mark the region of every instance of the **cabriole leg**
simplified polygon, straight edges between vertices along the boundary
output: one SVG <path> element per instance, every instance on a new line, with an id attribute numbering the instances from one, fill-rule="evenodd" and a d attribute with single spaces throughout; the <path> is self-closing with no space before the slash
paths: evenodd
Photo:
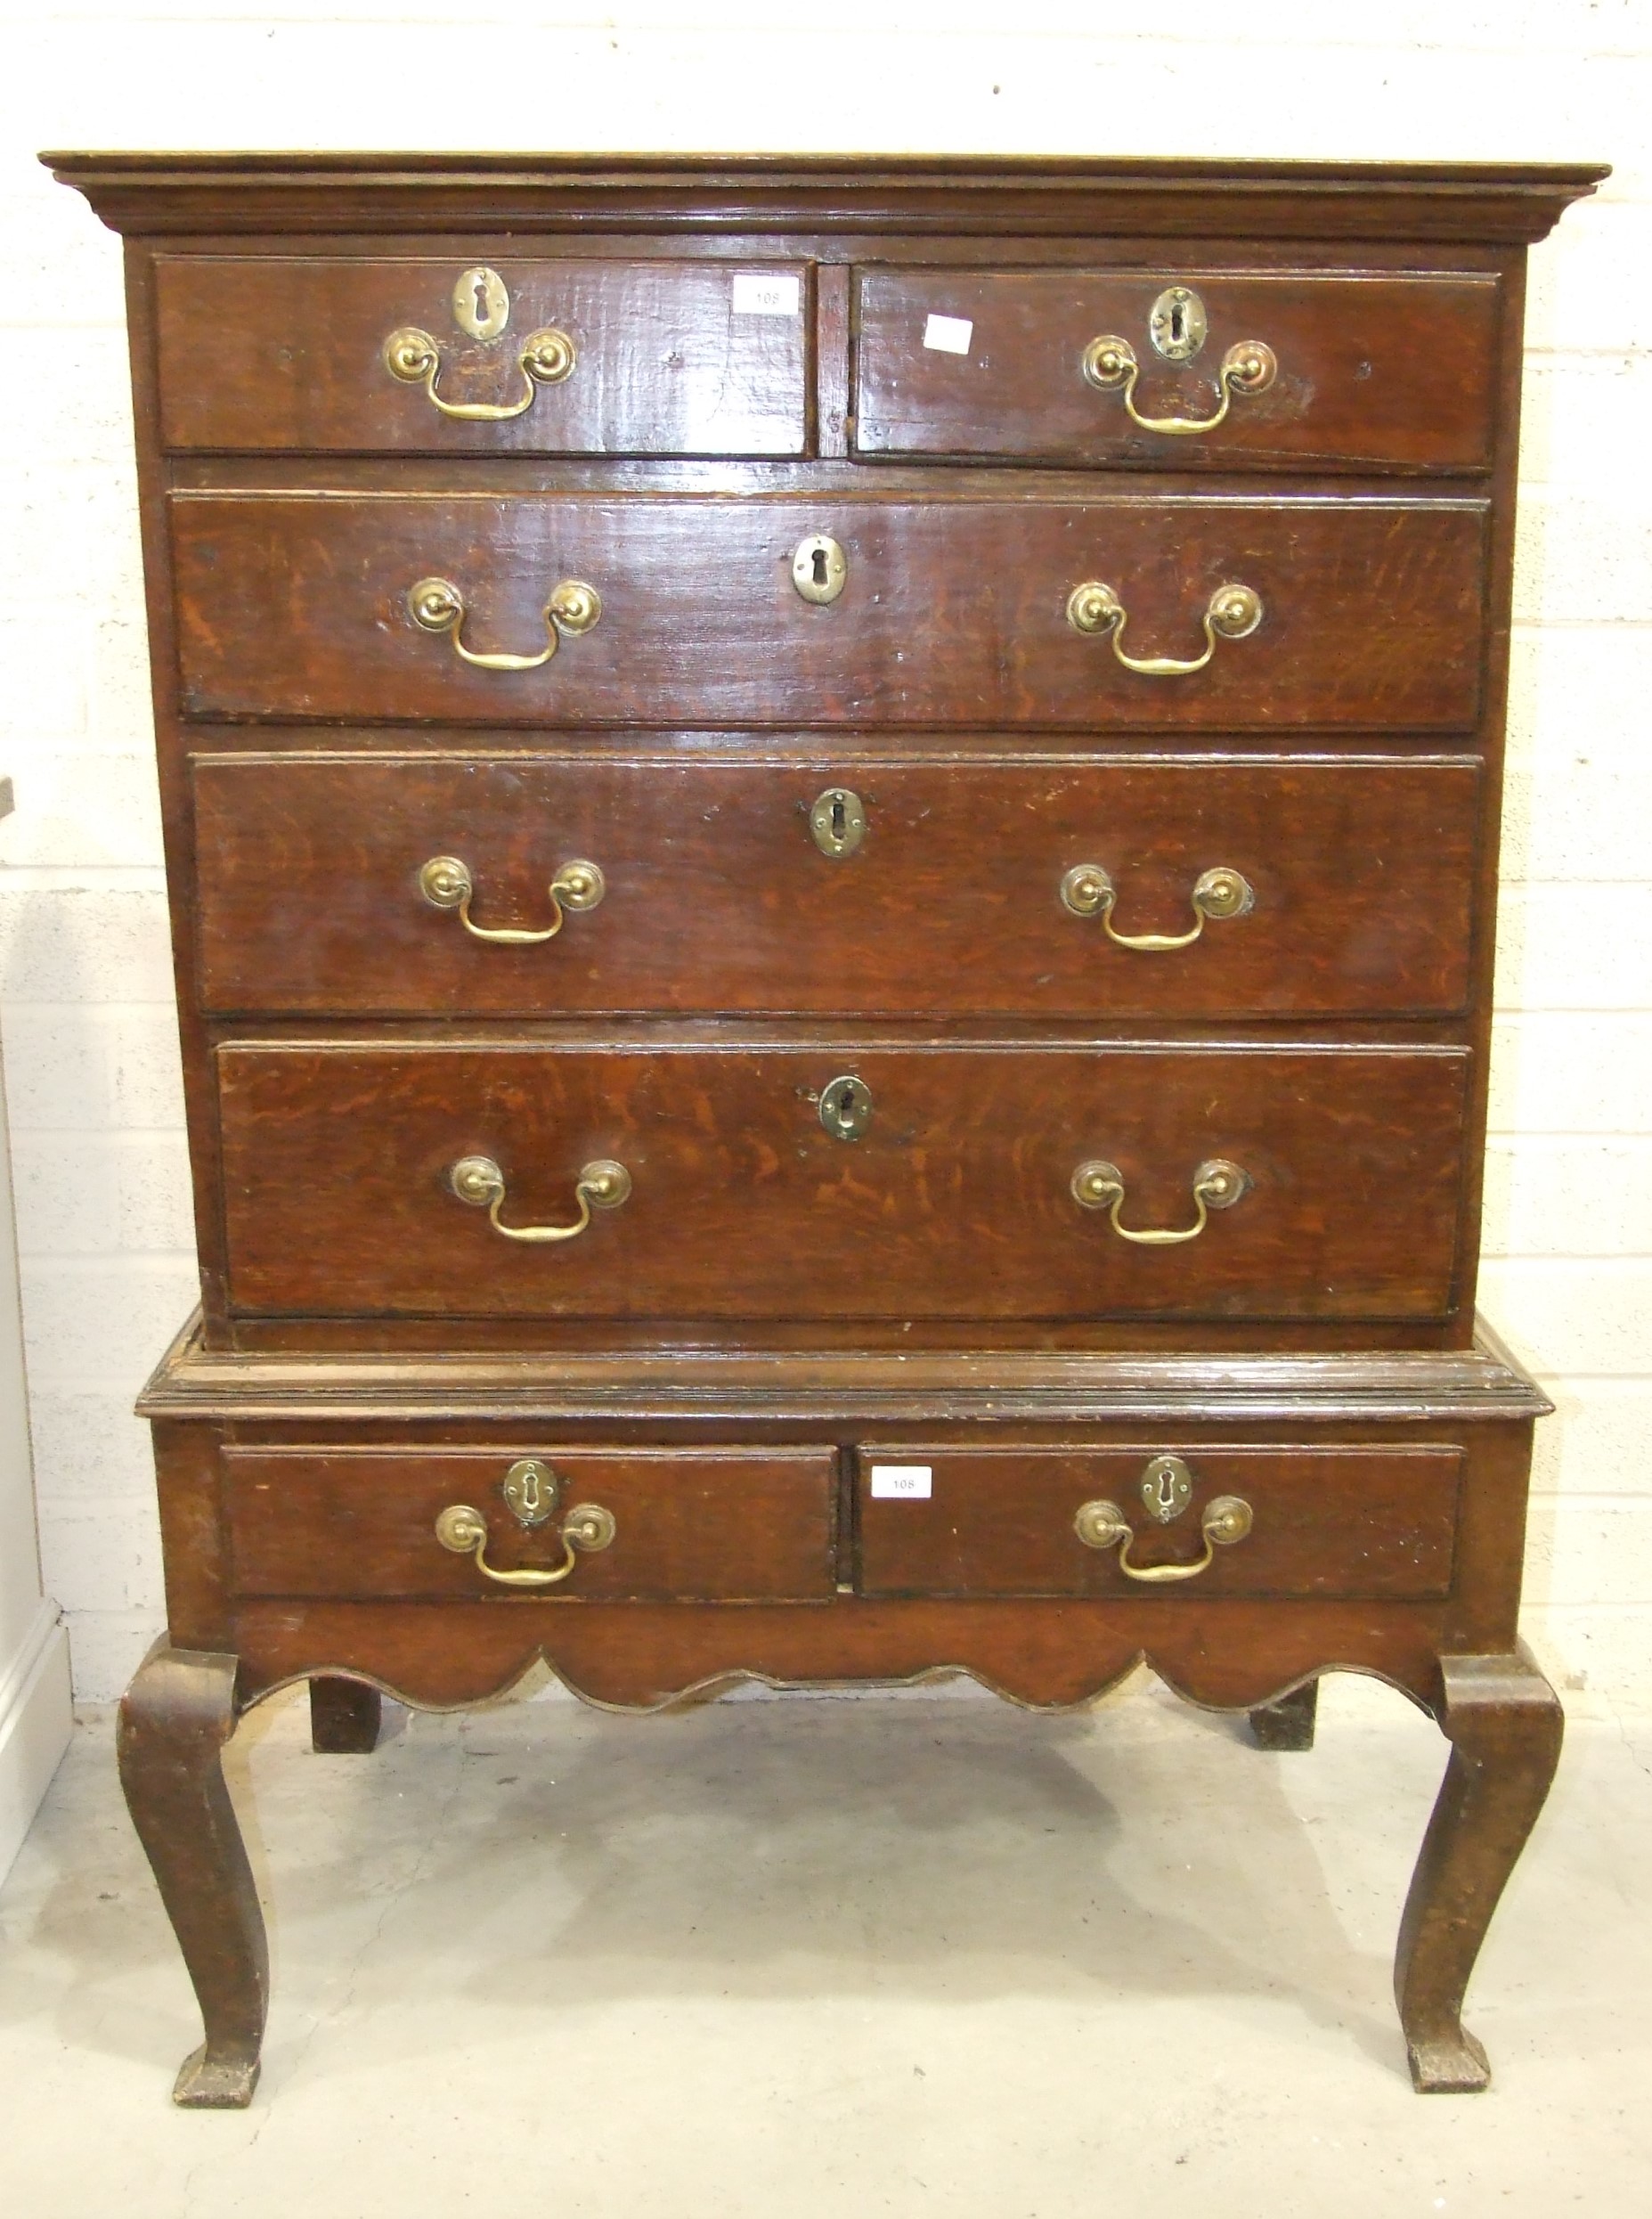
<path id="1" fill-rule="evenodd" d="M 1396 1964 L 1396 1993 L 1415 2088 L 1423 2093 L 1473 2092 L 1487 2085 L 1491 2071 L 1482 2045 L 1461 2026 L 1462 1997 L 1492 1916 L 1548 1792 L 1558 1760 L 1564 1718 L 1555 1693 L 1523 1647 L 1517 1655 L 1443 1658 L 1444 1701 L 1442 1725 L 1453 1746 L 1448 1766 L 1421 1849 L 1402 1921 Z"/>
<path id="2" fill-rule="evenodd" d="M 268 1984 L 265 1930 L 246 1851 L 222 1772 L 219 1751 L 234 1727 L 235 1656 L 171 1649 L 163 1639 L 148 1653 L 120 1708 L 118 1743 L 120 1774 L 131 1815 L 151 1866 L 199 2001 L 205 2027 L 206 2043 L 185 2060 L 174 2088 L 174 2101 L 188 2107 L 236 2109 L 248 2105 L 257 2076 Z"/>
<path id="3" fill-rule="evenodd" d="M 1311 1681 L 1273 1703 L 1249 1712 L 1250 1729 L 1258 1746 L 1266 1750 L 1301 1751 L 1311 1750 L 1314 1740 L 1319 1682 Z"/>
<path id="4" fill-rule="evenodd" d="M 381 1725 L 381 1701 L 378 1690 L 364 1683 L 337 1676 L 319 1676 L 309 1681 L 309 1691 L 313 1749 L 318 1753 L 369 1754 L 376 1749 Z"/>

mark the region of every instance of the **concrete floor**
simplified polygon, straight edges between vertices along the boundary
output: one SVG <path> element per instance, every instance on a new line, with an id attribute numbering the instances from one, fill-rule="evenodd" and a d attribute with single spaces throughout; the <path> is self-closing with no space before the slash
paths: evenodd
<path id="1" fill-rule="evenodd" d="M 850 1701 L 733 1700 L 675 1718 L 630 1721 L 551 1700 L 407 1722 L 370 1759 L 313 1757 L 301 1702 L 289 1696 L 255 1714 L 232 1747 L 231 1771 L 271 1919 L 275 1989 L 263 2082 L 248 2114 L 178 2114 L 167 2101 L 175 2066 L 199 2037 L 192 2001 L 116 1791 L 108 1716 L 85 1724 L 0 1898 L 0 2194 L 26 2219 L 801 2219 L 934 2212 L 951 2219 L 1248 2219 L 1300 2214 L 1638 2215 L 1652 2207 L 1652 1719 L 1576 1696 L 1562 1775 L 1482 1960 L 1469 2019 L 1492 2052 L 1496 2085 L 1481 2098 L 1414 2098 L 1389 1998 L 1389 1957 L 1402 1893 L 1443 1761 L 1435 1729 L 1388 1691 L 1344 1678 L 1328 1684 L 1314 1754 L 1260 1755 L 1234 1722 L 1188 1710 L 1143 1680 L 1085 1714 L 1021 1714 L 970 1691 Z"/>

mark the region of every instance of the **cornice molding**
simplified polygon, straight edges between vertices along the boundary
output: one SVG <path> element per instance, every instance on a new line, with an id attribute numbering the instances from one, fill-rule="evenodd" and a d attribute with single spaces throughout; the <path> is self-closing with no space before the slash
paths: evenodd
<path id="1" fill-rule="evenodd" d="M 131 236 L 602 232 L 1099 236 L 1531 242 L 1544 237 L 1570 202 L 1592 192 L 1609 170 L 1599 165 L 1424 164 L 1050 159 L 960 157 L 853 157 L 53 151 L 39 158 L 114 230 Z"/>

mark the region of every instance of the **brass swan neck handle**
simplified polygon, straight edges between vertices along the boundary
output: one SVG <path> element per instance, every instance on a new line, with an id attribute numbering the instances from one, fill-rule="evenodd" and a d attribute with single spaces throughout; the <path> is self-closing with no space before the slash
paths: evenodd
<path id="1" fill-rule="evenodd" d="M 1218 371 L 1219 404 L 1214 413 L 1202 418 L 1145 416 L 1137 411 L 1134 396 L 1142 368 L 1131 343 L 1118 335 L 1107 334 L 1094 338 L 1083 349 L 1079 363 L 1086 380 L 1101 392 L 1120 391 L 1128 419 L 1140 429 L 1167 436 L 1193 436 L 1213 432 L 1226 420 L 1233 398 L 1258 395 L 1273 384 L 1278 370 L 1277 357 L 1264 342 L 1245 340 L 1228 347 Z"/>
<path id="2" fill-rule="evenodd" d="M 575 1570 L 579 1554 L 606 1550 L 615 1538 L 617 1528 L 614 1514 L 605 1506 L 590 1503 L 575 1505 L 566 1513 L 558 1533 L 565 1551 L 561 1562 L 552 1567 L 509 1569 L 497 1567 L 487 1562 L 488 1527 L 483 1515 L 470 1505 L 454 1504 L 442 1510 L 435 1522 L 435 1538 L 443 1547 L 456 1554 L 469 1554 L 481 1572 L 493 1583 L 519 1590 L 542 1589 L 562 1584 Z"/>
<path id="3" fill-rule="evenodd" d="M 592 629 L 599 620 L 603 605 L 597 589 L 579 580 L 563 580 L 552 591 L 541 613 L 546 630 L 546 646 L 534 655 L 476 650 L 467 646 L 461 634 L 467 607 L 460 589 L 447 578 L 430 576 L 419 580 L 408 591 L 405 603 L 413 620 L 423 631 L 450 634 L 452 648 L 462 662 L 474 668 L 498 673 L 520 673 L 538 669 L 555 657 L 561 637 L 578 637 Z"/>
<path id="4" fill-rule="evenodd" d="M 1118 895 L 1111 874 L 1100 864 L 1074 865 L 1062 877 L 1060 890 L 1062 904 L 1074 915 L 1086 918 L 1100 915 L 1107 938 L 1119 947 L 1137 951 L 1160 952 L 1184 949 L 1200 938 L 1207 921 L 1233 918 L 1249 913 L 1255 904 L 1254 891 L 1243 875 L 1229 867 L 1217 866 L 1200 873 L 1188 897 L 1197 919 L 1192 929 L 1179 934 L 1124 934 L 1112 925 L 1112 910 Z"/>
<path id="5" fill-rule="evenodd" d="M 1196 1561 L 1140 1566 L 1129 1558 L 1135 1533 L 1117 1505 L 1105 1499 L 1083 1504 L 1074 1517 L 1074 1530 L 1084 1546 L 1102 1552 L 1118 1546 L 1119 1569 L 1130 1579 L 1143 1583 L 1165 1584 L 1184 1581 L 1202 1574 L 1213 1562 L 1217 1546 L 1232 1546 L 1244 1540 L 1253 1527 L 1253 1511 L 1242 1497 L 1224 1495 L 1212 1498 L 1204 1508 L 1200 1522 L 1204 1550 Z"/>
<path id="6" fill-rule="evenodd" d="M 568 333 L 551 326 L 530 333 L 518 351 L 516 365 L 522 378 L 522 391 L 516 400 L 504 404 L 451 402 L 436 390 L 442 356 L 437 343 L 428 332 L 418 327 L 403 327 L 392 332 L 385 341 L 381 356 L 389 373 L 400 382 L 422 385 L 428 401 L 445 418 L 462 421 L 502 422 L 522 416 L 532 407 L 541 386 L 558 384 L 570 377 L 576 362 L 575 347 Z"/>
<path id="7" fill-rule="evenodd" d="M 1070 1182 L 1072 1197 L 1085 1209 L 1108 1211 L 1112 1230 L 1126 1242 L 1146 1246 L 1166 1246 L 1183 1244 L 1199 1236 L 1205 1229 L 1210 1211 L 1229 1209 L 1241 1200 L 1253 1183 L 1249 1175 L 1237 1164 L 1226 1159 L 1210 1159 L 1199 1165 L 1192 1178 L 1192 1197 L 1196 1211 L 1195 1221 L 1189 1227 L 1168 1229 L 1133 1229 L 1119 1221 L 1126 1194 L 1124 1178 L 1116 1164 L 1098 1158 L 1078 1165 Z"/>
<path id="8" fill-rule="evenodd" d="M 506 1179 L 499 1164 L 492 1158 L 478 1154 L 462 1157 L 451 1167 L 447 1179 L 455 1196 L 468 1206 L 486 1209 L 492 1228 L 507 1239 L 531 1244 L 557 1244 L 577 1237 L 590 1225 L 593 1209 L 617 1209 L 626 1202 L 631 1191 L 631 1178 L 624 1164 L 602 1158 L 587 1163 L 580 1171 L 574 1191 L 579 1213 L 574 1222 L 565 1226 L 511 1227 L 501 1222 L 500 1212 L 507 1197 Z"/>
<path id="9" fill-rule="evenodd" d="M 573 861 L 560 867 L 547 888 L 554 919 L 545 929 L 479 926 L 469 913 L 475 893 L 474 878 L 467 862 L 453 856 L 435 856 L 427 861 L 419 870 L 419 885 L 425 901 L 440 910 L 456 911 L 466 932 L 478 940 L 496 944 L 523 946 L 541 944 L 558 935 L 565 922 L 565 911 L 583 912 L 598 908 L 606 893 L 606 880 L 599 866 L 587 861 Z"/>
<path id="10" fill-rule="evenodd" d="M 1219 585 L 1210 595 L 1201 620 L 1207 645 L 1200 655 L 1192 658 L 1137 657 L 1126 653 L 1122 643 L 1128 618 L 1125 605 L 1112 587 L 1102 581 L 1082 581 L 1070 591 L 1066 606 L 1067 621 L 1080 635 L 1109 634 L 1114 656 L 1124 669 L 1149 677 L 1192 675 L 1202 670 L 1211 662 L 1218 637 L 1236 640 L 1252 634 L 1262 622 L 1264 611 L 1260 597 L 1250 586 L 1236 582 Z"/>

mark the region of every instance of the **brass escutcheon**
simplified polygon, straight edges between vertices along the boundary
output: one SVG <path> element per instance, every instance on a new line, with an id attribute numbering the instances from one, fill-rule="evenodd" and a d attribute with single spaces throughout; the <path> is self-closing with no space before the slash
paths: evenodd
<path id="1" fill-rule="evenodd" d="M 814 843 L 824 855 L 835 859 L 853 853 L 861 845 L 867 828 L 866 808 L 859 795 L 850 789 L 836 787 L 826 789 L 815 799 L 810 812 L 810 828 Z"/>
<path id="2" fill-rule="evenodd" d="M 1201 349 L 1208 333 L 1208 322 L 1203 303 L 1195 291 L 1177 284 L 1163 290 L 1153 302 L 1149 317 L 1149 336 L 1155 349 L 1163 358 L 1177 362 L 1192 358 Z"/>
<path id="3" fill-rule="evenodd" d="M 460 330 L 475 340 L 488 341 L 497 338 L 504 330 L 509 316 L 509 295 L 504 281 L 496 271 L 484 265 L 476 265 L 463 271 L 456 281 L 452 297 L 454 318 Z"/>
<path id="4" fill-rule="evenodd" d="M 834 602 L 843 591 L 847 578 L 847 556 L 840 543 L 827 534 L 811 534 L 800 542 L 794 551 L 792 563 L 792 578 L 795 590 L 805 600 L 818 605 Z"/>
<path id="5" fill-rule="evenodd" d="M 873 1098 L 867 1086 L 853 1074 L 844 1074 L 831 1081 L 821 1091 L 818 1107 L 819 1122 L 826 1131 L 839 1140 L 856 1141 L 867 1131 L 873 1112 Z"/>
<path id="6" fill-rule="evenodd" d="M 1149 1515 L 1158 1523 L 1169 1524 L 1185 1509 L 1192 1497 L 1192 1479 L 1189 1467 L 1180 1456 L 1167 1452 L 1152 1458 L 1145 1468 L 1139 1484 L 1139 1493 Z"/>
<path id="7" fill-rule="evenodd" d="M 509 1509 L 525 1529 L 532 1530 L 547 1522 L 554 1513 L 560 1491 L 560 1480 L 552 1467 L 539 1457 L 517 1459 L 509 1468 L 500 1488 Z"/>

